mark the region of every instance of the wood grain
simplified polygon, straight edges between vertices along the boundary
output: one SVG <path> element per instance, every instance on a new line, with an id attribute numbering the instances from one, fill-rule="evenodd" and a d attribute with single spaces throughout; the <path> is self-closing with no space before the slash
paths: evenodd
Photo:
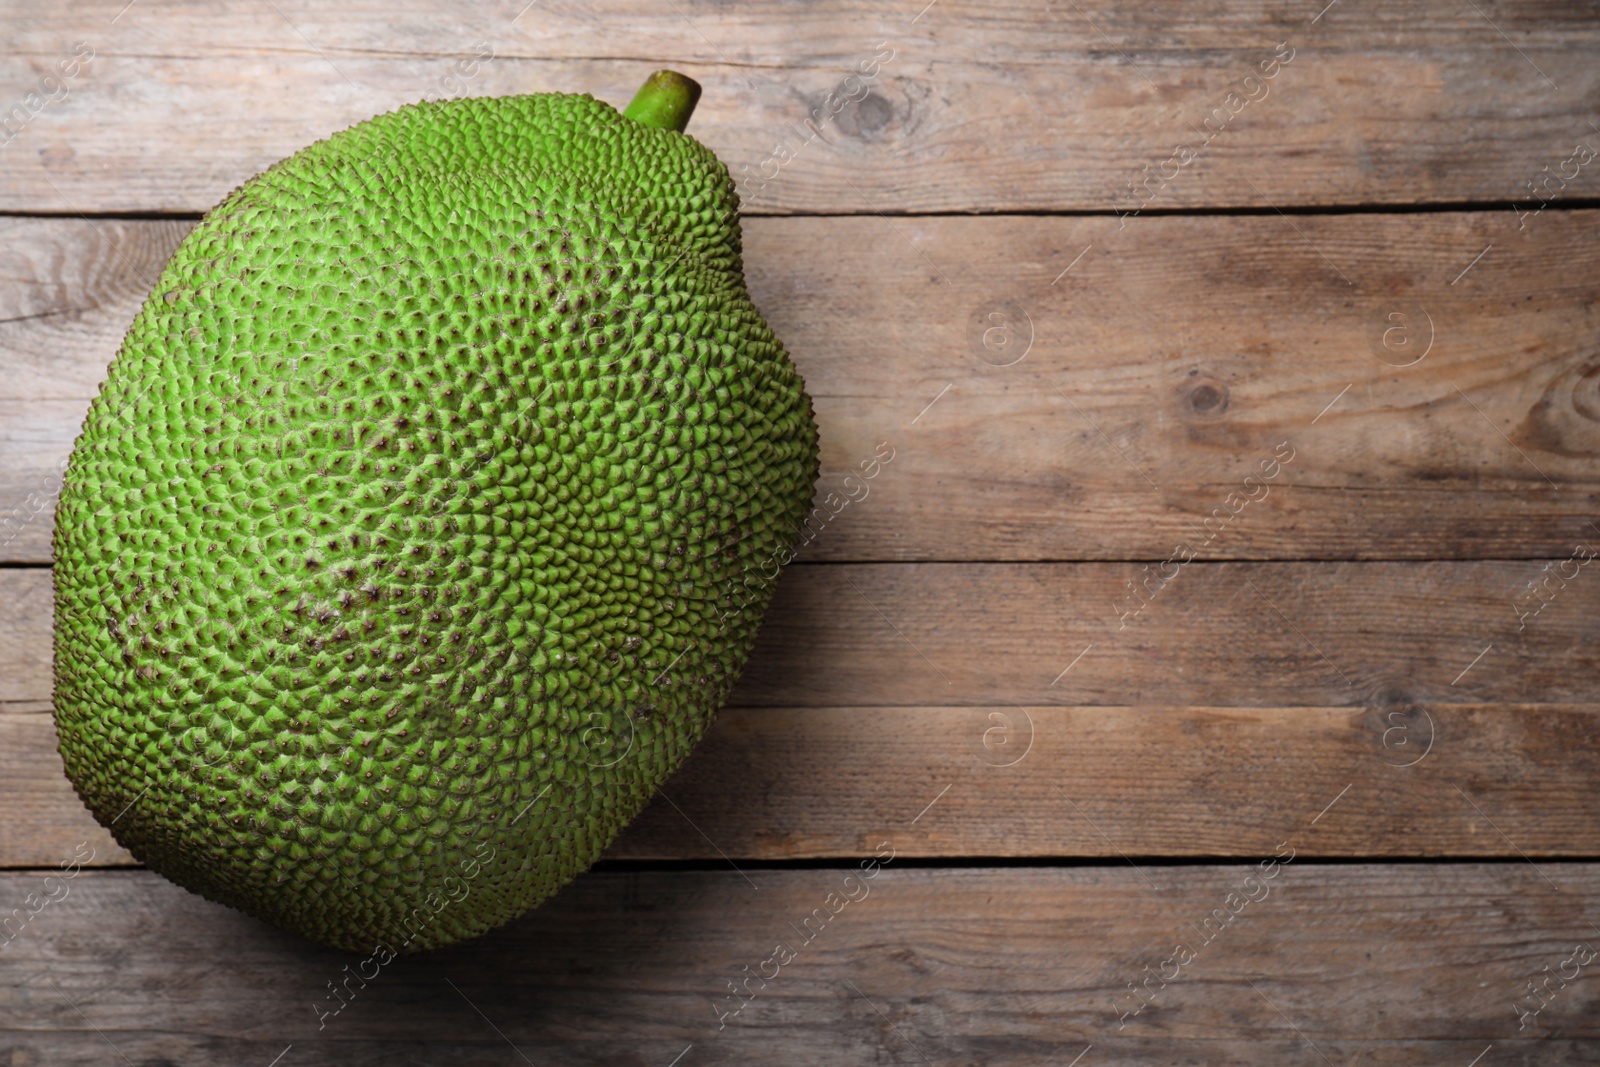
<path id="1" fill-rule="evenodd" d="M 1531 602 L 1526 587 L 1548 573 L 1539 562 L 1189 564 L 1119 629 L 1118 613 L 1140 603 L 1126 586 L 1144 575 L 1143 566 L 1104 564 L 994 564 L 828 565 L 798 569 L 781 587 L 735 701 L 747 705 L 964 704 L 1078 705 L 1359 706 L 1392 691 L 1422 703 L 1587 702 L 1600 669 L 1595 627 L 1600 619 L 1600 585 L 1583 572 L 1534 617 L 1518 622 L 1516 609 Z"/>
<path id="2" fill-rule="evenodd" d="M 0 808 L 7 816 L 0 820 L 0 867 L 53 867 L 72 855 L 81 842 L 93 850 L 93 866 L 123 866 L 135 863 L 131 856 L 117 845 L 109 832 L 97 823 L 80 802 L 67 778 L 56 744 L 56 736 L 48 702 L 0 703 Z"/>
<path id="3" fill-rule="evenodd" d="M 1510 562 L 1190 564 L 1120 630 L 1118 606 L 1138 602 L 1125 590 L 1140 568 L 1115 564 L 796 564 L 787 569 L 731 705 L 756 707 L 1109 706 L 1361 707 L 1371 703 L 1589 703 L 1600 668 L 1600 579 L 1583 570 L 1538 613 L 1517 621 L 1516 606 L 1539 602 L 1524 589 L 1547 572 L 1538 561 Z M 0 570 L 0 602 L 14 607 L 0 616 L 0 700 L 45 701 L 50 696 L 50 597 L 47 570 Z"/>
<path id="4" fill-rule="evenodd" d="M 1363 708 L 735 708 L 724 711 L 708 737 L 656 800 L 607 853 L 607 859 L 643 861 L 785 860 L 858 856 L 893 829 L 901 852 L 911 857 L 1207 857 L 1269 853 L 1290 827 L 1284 812 L 1332 805 L 1320 823 L 1315 854 L 1325 857 L 1600 856 L 1600 705 L 1432 706 L 1395 700 Z M 63 774 L 47 705 L 0 705 L 0 811 L 0 867 L 51 867 L 83 841 L 95 849 L 95 866 L 133 863 L 80 804 Z"/>
<path id="5" fill-rule="evenodd" d="M 1514 605 L 1533 603 L 1521 591 L 1545 571 L 1536 563 L 1389 563 L 1191 564 L 1121 631 L 1110 608 L 1132 567 L 1102 564 L 794 565 L 785 579 L 729 717 L 668 792 L 682 812 L 659 806 L 618 847 L 617 856 L 683 859 L 718 850 L 759 859 L 835 855 L 859 849 L 862 834 L 951 784 L 952 820 L 907 843 L 921 855 L 1215 855 L 1272 835 L 1282 799 L 1351 787 L 1343 836 L 1326 838 L 1337 855 L 1594 854 L 1597 841 L 1596 719 L 1591 707 L 1519 707 L 1521 701 L 1583 702 L 1595 674 L 1600 587 L 1584 572 L 1518 628 Z M 50 600 L 46 570 L 0 571 L 0 601 L 14 606 L 0 621 L 0 699 L 34 702 L 6 722 L 18 762 L 33 769 L 4 788 L 8 805 L 39 813 L 36 828 L 8 828 L 0 863 L 30 863 L 93 829 L 59 773 L 48 724 Z M 1037 751 L 1016 767 L 997 768 L 1005 741 L 1031 732 Z"/>
<path id="6" fill-rule="evenodd" d="M 1521 1033 L 1513 1007 L 1529 982 L 1598 939 L 1586 918 L 1600 903 L 1595 867 L 1563 864 L 1328 866 L 1297 859 L 1245 890 L 1258 898 L 1203 942 L 1199 926 L 1256 872 L 1255 858 L 1235 866 L 921 870 L 888 863 L 870 882 L 842 881 L 855 867 L 809 870 L 587 874 L 547 906 L 476 942 L 389 963 L 364 985 L 352 977 L 342 1010 L 329 985 L 376 965 L 316 947 L 186 893 L 146 872 L 83 872 L 5 950 L 18 981 L 5 987 L 5 1042 L 15 1063 L 66 1065 L 131 1062 L 360 1065 L 403 1062 L 582 1064 L 809 1063 L 1066 1064 L 1093 1044 L 1085 1064 L 1466 1064 L 1492 1044 L 1494 1064 L 1597 1063 L 1600 1003 L 1586 972 L 1556 991 Z M 795 955 L 733 1015 L 728 983 L 757 973 L 781 942 Z M 20 903 L 43 884 L 38 873 L 0 876 L 0 901 Z M 1181 943 L 1195 955 L 1162 987 L 1159 971 Z M 824 902 L 843 885 L 860 899 L 830 917 Z M 1128 984 L 1145 980 L 1153 1000 L 1136 1016 Z M 798 925 L 818 907 L 826 920 L 806 943 Z M 1285 839 L 1297 855 L 1318 833 L 1312 826 Z"/>
<path id="7" fill-rule="evenodd" d="M 669 62 L 708 87 L 691 129 L 740 175 L 757 175 L 779 149 L 794 156 L 753 202 L 763 212 L 1110 210 L 1127 187 L 1188 142 L 1201 153 L 1159 191 L 1158 208 L 1508 200 L 1592 131 L 1585 120 L 1599 84 L 1600 27 L 1581 4 L 1493 5 L 1477 13 L 1445 0 L 1385 7 L 1278 3 L 1187 5 L 1171 0 L 1132 10 L 1103 0 L 1046 9 L 1031 3 L 945 0 L 919 16 L 923 2 L 865 8 L 846 1 L 736 5 L 694 0 L 664 8 L 633 0 L 596 7 L 566 0 L 441 11 L 437 3 L 351 4 L 337 13 L 302 2 L 198 8 L 172 0 L 99 0 L 52 10 L 14 7 L 1 22 L 0 83 L 17 104 L 82 40 L 95 50 L 64 98 L 45 105 L 0 157 L 0 211 L 203 211 L 242 180 L 315 139 L 424 96 L 586 91 L 621 106 L 651 69 Z M 801 126 L 863 61 L 890 54 L 864 96 L 813 134 Z M 1283 42 L 1295 51 L 1270 82 L 1243 85 Z M 1220 106 L 1225 124 L 1206 144 L 1205 120 Z M 1229 93 L 1254 95 L 1256 102 L 1229 105 Z M 1578 182 L 1565 195 L 1594 196 Z"/>
<path id="8" fill-rule="evenodd" d="M 912 857 L 1093 857 L 1114 862 L 1127 855 L 1203 857 L 1266 854 L 1289 832 L 1285 811 L 1329 809 L 1317 828 L 1316 855 L 1346 857 L 1600 855 L 1600 708 L 1593 706 L 1433 706 L 1397 702 L 1364 708 L 945 708 L 731 709 L 665 791 L 672 803 L 656 802 L 608 853 L 609 858 L 646 860 L 718 855 L 773 859 L 860 855 L 893 827 L 898 847 Z"/>
<path id="9" fill-rule="evenodd" d="M 824 560 L 1167 559 L 1185 542 L 1201 558 L 1565 558 L 1579 542 L 1600 536 L 1600 353 L 1593 330 L 1600 264 L 1600 212 L 1545 213 L 1520 238 L 1511 212 L 1377 216 L 1138 218 L 1123 230 L 1096 218 L 748 219 L 746 256 L 753 295 L 794 353 L 816 402 L 825 462 L 816 501 L 831 514 L 805 558 Z M 90 398 L 146 290 L 188 223 L 10 219 L 0 263 L 0 560 L 48 562 L 52 494 Z M 886 440 L 895 456 L 852 504 L 842 479 Z M 984 313 L 1010 316 L 1012 348 L 986 346 L 975 323 Z M 1270 481 L 1246 484 L 1286 441 L 1293 458 Z M 1261 498 L 1230 515 L 1242 494 Z"/>
<path id="10" fill-rule="evenodd" d="M 1421 0 L 1417 4 L 942 0 L 932 3 L 515 0 L 502 5 L 92 0 L 0 10 L 0 177 L 0 869 L 0 1065 L 599 1064 L 650 1067 L 745 1063 L 1100 1065 L 1600 1065 L 1600 861 L 1600 585 L 1586 558 L 1600 546 L 1600 210 L 1600 162 L 1582 166 L 1537 213 L 1528 186 L 1599 140 L 1600 26 L 1592 3 Z M 836 510 L 845 475 L 887 441 L 895 456 L 788 571 L 732 708 L 605 859 L 546 906 L 475 942 L 389 964 L 334 1015 L 333 986 L 361 964 L 188 894 L 141 868 L 87 815 L 63 775 L 50 714 L 51 513 L 62 464 L 123 331 L 192 220 L 243 179 L 317 138 L 420 97 L 582 90 L 619 104 L 658 66 L 682 69 L 707 87 L 691 129 L 743 180 L 748 283 L 815 396 L 824 449 L 818 503 Z M 807 937 L 863 857 L 889 850 L 869 893 Z M 882 70 L 813 137 L 801 124 L 875 54 Z M 93 52 L 62 97 L 33 106 L 76 41 Z M 1239 102 L 1245 75 L 1292 46 L 1261 99 Z M 782 942 L 800 948 L 777 976 L 730 995 Z M 1136 218 L 1131 185 L 1171 165 Z M 88 868 L 60 883 L 45 876 L 92 849 Z M 1163 981 L 1179 944 L 1199 952 Z M 1247 882 L 1276 851 L 1275 879 Z M 1579 977 L 1551 975 L 1590 950 Z"/>

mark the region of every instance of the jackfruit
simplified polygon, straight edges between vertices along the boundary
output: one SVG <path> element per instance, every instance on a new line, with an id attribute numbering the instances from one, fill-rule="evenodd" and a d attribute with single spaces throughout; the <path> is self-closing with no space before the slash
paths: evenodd
<path id="1" fill-rule="evenodd" d="M 182 886 L 333 947 L 405 953 L 474 937 L 527 911 L 592 864 L 702 736 L 743 668 L 781 565 L 793 557 L 817 475 L 817 432 L 802 378 L 750 299 L 744 282 L 737 194 L 724 165 L 682 129 L 699 87 L 665 71 L 646 84 L 625 115 L 587 95 L 550 94 L 418 103 L 369 120 L 301 150 L 235 189 L 185 237 L 138 313 L 88 414 L 65 475 L 55 534 L 55 716 L 65 768 L 87 807 L 137 859 Z"/>

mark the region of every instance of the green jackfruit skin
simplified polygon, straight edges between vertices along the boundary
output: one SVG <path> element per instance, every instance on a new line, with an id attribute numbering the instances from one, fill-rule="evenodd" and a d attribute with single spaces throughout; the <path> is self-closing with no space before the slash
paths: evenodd
<path id="1" fill-rule="evenodd" d="M 139 860 L 185 887 L 339 949 L 417 951 L 475 936 L 524 913 L 590 865 L 697 743 L 743 669 L 780 564 L 792 557 L 817 474 L 816 430 L 802 380 L 745 292 L 734 185 L 714 155 L 687 135 L 638 125 L 591 97 L 549 94 L 407 106 L 312 145 L 238 188 L 181 243 L 131 327 L 76 443 L 60 499 L 55 538 L 55 713 L 65 767 L 87 806 Z"/>

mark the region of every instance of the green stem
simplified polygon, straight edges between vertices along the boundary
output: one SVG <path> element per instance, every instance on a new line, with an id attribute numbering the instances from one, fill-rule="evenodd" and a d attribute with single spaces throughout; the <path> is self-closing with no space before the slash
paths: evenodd
<path id="1" fill-rule="evenodd" d="M 701 94 L 701 86 L 693 80 L 674 71 L 660 70 L 652 74 L 641 87 L 623 113 L 627 117 L 647 126 L 682 132 L 686 127 Z"/>

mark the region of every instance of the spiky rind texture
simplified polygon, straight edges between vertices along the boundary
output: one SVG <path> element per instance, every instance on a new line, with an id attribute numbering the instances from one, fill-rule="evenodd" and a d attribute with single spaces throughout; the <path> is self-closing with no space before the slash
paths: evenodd
<path id="1" fill-rule="evenodd" d="M 137 858 L 183 886 L 338 948 L 415 951 L 477 935 L 533 907 L 593 862 L 697 742 L 742 670 L 779 566 L 792 554 L 817 474 L 816 432 L 802 380 L 745 292 L 735 191 L 724 167 L 692 137 L 639 125 L 587 96 L 549 94 L 407 106 L 304 149 L 238 188 L 181 243 L 131 327 L 76 443 L 61 495 L 55 537 L 55 710 L 65 767 L 87 806 Z"/>

